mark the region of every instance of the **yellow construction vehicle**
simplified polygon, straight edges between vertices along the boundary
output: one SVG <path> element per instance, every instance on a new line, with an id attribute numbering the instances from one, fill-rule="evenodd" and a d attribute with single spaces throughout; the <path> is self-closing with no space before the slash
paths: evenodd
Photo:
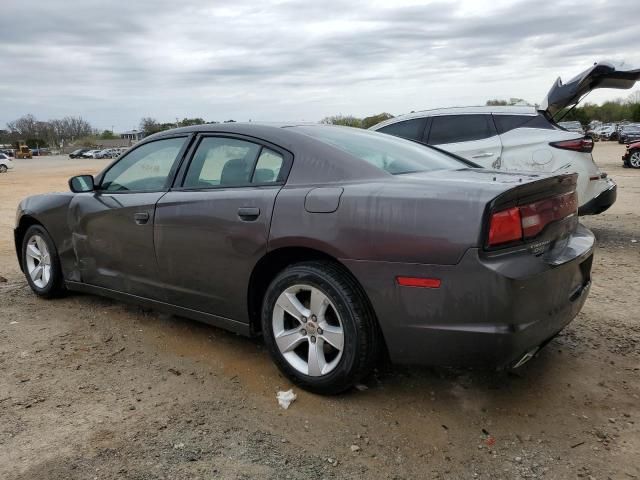
<path id="1" fill-rule="evenodd" d="M 15 158 L 18 159 L 31 159 L 32 157 L 32 152 L 30 148 L 26 145 L 20 142 L 18 142 L 17 144 L 16 142 L 15 154 Z"/>

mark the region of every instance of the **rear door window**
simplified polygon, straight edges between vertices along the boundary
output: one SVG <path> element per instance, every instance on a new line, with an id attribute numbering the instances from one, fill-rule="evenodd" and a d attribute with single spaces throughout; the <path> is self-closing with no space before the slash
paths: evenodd
<path id="1" fill-rule="evenodd" d="M 553 130 L 554 126 L 545 118 L 541 115 L 512 115 L 494 114 L 493 117 L 498 133 L 503 134 L 517 128 L 530 128 L 549 129 Z"/>
<path id="2" fill-rule="evenodd" d="M 452 115 L 434 116 L 432 120 L 432 124 L 429 136 L 428 143 L 434 145 L 465 142 L 479 140 L 491 137 L 497 134 L 491 116 L 487 114 L 471 114 L 467 115 Z"/>
<path id="3" fill-rule="evenodd" d="M 261 184 L 277 182 L 279 179 L 284 160 L 282 155 L 267 148 L 263 148 L 258 158 L 254 172 L 251 181 L 252 184 Z"/>
<path id="4" fill-rule="evenodd" d="M 413 119 L 402 121 L 388 125 L 379 129 L 378 131 L 388 134 L 400 137 L 417 141 L 421 141 L 423 140 L 426 118 L 416 118 Z"/>
<path id="5" fill-rule="evenodd" d="M 200 143 L 190 164 L 183 184 L 184 188 L 203 188 L 244 186 L 250 184 L 256 159 L 261 149 L 260 145 L 242 140 L 223 137 L 204 137 Z"/>

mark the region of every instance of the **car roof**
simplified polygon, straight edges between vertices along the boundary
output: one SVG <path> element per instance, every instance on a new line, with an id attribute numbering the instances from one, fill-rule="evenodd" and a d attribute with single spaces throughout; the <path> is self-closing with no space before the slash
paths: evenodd
<path id="1" fill-rule="evenodd" d="M 535 107 L 531 106 L 463 106 L 459 107 L 453 107 L 432 109 L 417 111 L 395 117 L 375 125 L 370 129 L 375 129 L 401 121 L 409 120 L 415 118 L 419 118 L 443 115 L 485 114 L 499 114 L 522 115 L 537 115 L 537 111 Z"/>
<path id="2" fill-rule="evenodd" d="M 319 126 L 334 127 L 331 125 L 325 125 L 312 122 L 230 122 L 226 123 L 217 123 L 197 125 L 178 128 L 160 132 L 144 138 L 145 142 L 150 139 L 155 139 L 178 134 L 203 133 L 226 133 L 251 136 L 265 140 L 285 148 L 289 145 L 296 144 L 302 134 L 294 129 L 287 127 L 304 126 Z"/>

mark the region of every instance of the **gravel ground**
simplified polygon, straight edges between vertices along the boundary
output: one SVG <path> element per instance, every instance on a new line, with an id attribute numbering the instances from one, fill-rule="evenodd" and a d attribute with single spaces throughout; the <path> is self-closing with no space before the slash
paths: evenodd
<path id="1" fill-rule="evenodd" d="M 376 373 L 363 388 L 331 399 L 296 390 L 298 398 L 286 412 L 276 404 L 276 391 L 292 387 L 272 364 L 260 341 L 242 338 L 202 324 L 87 295 L 71 295 L 56 301 L 43 301 L 32 295 L 16 263 L 12 233 L 16 205 L 25 195 L 64 189 L 70 175 L 97 172 L 106 162 L 49 157 L 17 161 L 15 170 L 0 176 L 0 275 L 4 278 L 0 290 L 0 479 L 101 479 L 200 478 L 205 479 L 426 478 L 561 478 L 640 479 L 640 282 L 640 171 L 621 168 L 622 147 L 616 143 L 599 143 L 593 156 L 619 184 L 618 202 L 606 214 L 582 220 L 598 237 L 591 295 L 578 318 L 533 361 L 513 374 L 464 370 L 392 367 Z"/>

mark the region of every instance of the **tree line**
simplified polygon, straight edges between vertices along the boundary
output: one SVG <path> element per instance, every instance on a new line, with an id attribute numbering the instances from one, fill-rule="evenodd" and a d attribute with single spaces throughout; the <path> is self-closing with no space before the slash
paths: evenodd
<path id="1" fill-rule="evenodd" d="M 160 123 L 155 118 L 149 117 L 144 117 L 140 120 L 139 129 L 147 135 L 149 135 L 174 128 L 184 127 L 205 124 L 210 124 L 221 123 L 217 121 L 206 121 L 200 117 L 192 118 L 184 118 L 181 120 L 176 119 L 176 122 Z M 232 123 L 236 120 L 227 120 L 222 123 Z"/>
<path id="2" fill-rule="evenodd" d="M 92 135 L 96 135 L 97 131 L 85 120 L 81 117 L 68 116 L 60 119 L 56 119 L 45 121 L 40 121 L 33 114 L 28 114 L 6 124 L 6 129 L 0 131 L 0 144 L 14 144 L 18 142 L 26 143 L 31 148 L 53 146 L 58 146 L 70 143 L 80 138 Z"/>
<path id="3" fill-rule="evenodd" d="M 588 125 L 594 120 L 606 123 L 614 123 L 626 121 L 635 122 L 640 122 L 640 91 L 636 91 L 626 97 L 604 102 L 600 105 L 593 103 L 586 102 L 572 109 L 566 109 L 562 112 L 556 115 L 556 120 L 561 119 L 564 121 L 578 121 L 584 125 Z M 487 106 L 526 105 L 534 106 L 525 100 L 517 98 L 512 98 L 508 100 L 496 99 L 486 101 Z"/>
<path id="4" fill-rule="evenodd" d="M 384 112 L 382 113 L 362 118 L 359 118 L 352 115 L 339 115 L 326 117 L 322 119 L 320 123 L 347 126 L 366 129 L 383 121 L 395 117 L 389 113 Z"/>
<path id="5" fill-rule="evenodd" d="M 587 102 L 573 109 L 567 109 L 556 116 L 564 121 L 578 121 L 585 126 L 594 120 L 606 123 L 613 123 L 625 121 L 640 122 L 640 91 L 636 91 L 627 97 L 605 102 L 600 105 Z M 361 118 L 351 115 L 339 115 L 322 118 L 321 123 L 348 126 L 366 129 L 394 116 L 385 112 L 379 114 Z M 509 99 L 491 99 L 486 101 L 486 106 L 512 106 L 516 105 L 529 106 L 537 106 L 521 98 L 511 98 Z"/>
<path id="6" fill-rule="evenodd" d="M 579 121 L 582 125 L 588 125 L 591 121 L 596 120 L 606 123 L 615 123 L 625 121 L 636 122 L 640 122 L 640 92 L 636 92 L 625 99 L 618 99 L 611 101 L 607 101 L 600 105 L 588 103 L 575 108 L 567 113 L 563 120 Z"/>
<path id="7" fill-rule="evenodd" d="M 100 132 L 80 116 L 68 116 L 41 122 L 33 114 L 28 114 L 6 124 L 6 129 L 0 129 L 0 144 L 14 144 L 18 142 L 26 143 L 30 148 L 53 146 L 58 147 L 72 143 L 90 145 L 95 144 L 97 140 L 117 138 L 113 131 L 107 130 Z M 636 91 L 627 97 L 605 102 L 600 105 L 588 102 L 560 114 L 556 117 L 569 121 L 577 121 L 587 126 L 591 121 L 596 120 L 606 123 L 626 121 L 640 122 L 640 91 Z M 174 128 L 196 125 L 218 123 L 217 121 L 207 121 L 200 117 L 190 118 L 162 123 L 151 117 L 143 117 L 139 123 L 139 129 L 147 135 Z M 323 118 L 320 123 L 349 126 L 366 129 L 378 123 L 394 117 L 390 113 L 385 112 L 361 118 L 351 115 L 336 115 Z M 512 98 L 508 100 L 492 99 L 485 103 L 489 106 L 518 105 L 532 105 L 524 99 Z M 227 120 L 223 123 L 235 122 L 233 120 Z"/>

